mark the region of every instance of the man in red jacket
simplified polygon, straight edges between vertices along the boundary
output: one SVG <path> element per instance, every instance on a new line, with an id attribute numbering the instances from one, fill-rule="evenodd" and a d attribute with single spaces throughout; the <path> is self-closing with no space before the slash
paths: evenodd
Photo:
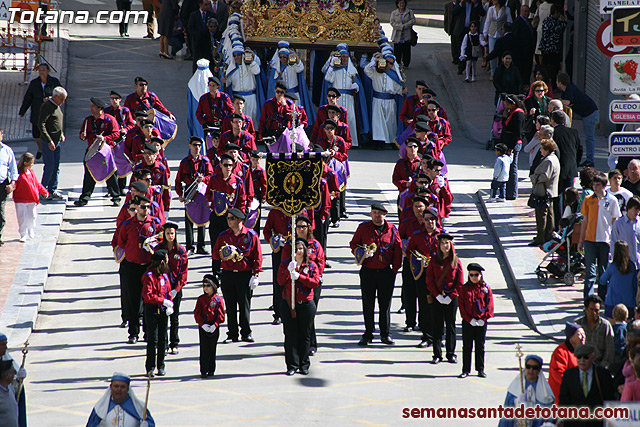
<path id="1" fill-rule="evenodd" d="M 390 332 L 390 307 L 396 275 L 402 264 L 402 246 L 397 228 L 392 224 L 386 221 L 387 209 L 380 203 L 373 203 L 371 207 L 371 220 L 360 224 L 357 229 L 350 243 L 350 248 L 361 268 L 360 273 L 360 286 L 363 304 L 363 313 L 365 325 L 365 332 L 357 345 L 366 346 L 372 342 L 375 328 L 374 321 L 374 308 L 377 293 L 379 312 L 379 323 L 381 340 L 384 344 L 394 345 Z"/>
<path id="2" fill-rule="evenodd" d="M 240 147 L 240 154 L 242 162 L 247 163 L 249 162 L 250 153 L 257 148 L 255 142 L 254 137 L 249 133 L 241 129 L 244 123 L 242 115 L 234 112 L 231 116 L 231 129 L 223 133 L 220 139 L 218 150 L 218 154 L 220 155 L 226 152 L 226 148 L 229 143 L 232 143 Z"/>
<path id="3" fill-rule="evenodd" d="M 289 127 L 292 119 L 290 113 L 294 108 L 293 103 L 287 100 L 284 96 L 288 88 L 282 82 L 277 82 L 275 86 L 275 97 L 268 100 L 263 104 L 260 117 L 257 137 L 259 140 L 263 138 L 272 136 L 279 137 L 284 129 Z"/>
<path id="4" fill-rule="evenodd" d="M 405 158 L 397 161 L 393 171 L 392 180 L 393 184 L 397 187 L 400 193 L 407 189 L 419 171 L 421 159 L 418 155 L 418 145 L 414 142 L 410 141 L 406 145 L 407 148 Z"/>
<path id="5" fill-rule="evenodd" d="M 135 77 L 134 82 L 135 92 L 131 93 L 125 100 L 124 106 L 128 108 L 132 111 L 147 111 L 153 108 L 168 116 L 175 121 L 176 119 L 174 115 L 164 106 L 156 94 L 148 91 L 148 82 L 142 77 Z"/>
<path id="6" fill-rule="evenodd" d="M 441 174 L 443 165 L 443 163 L 436 159 L 432 159 L 427 164 L 426 173 L 432 181 L 429 187 L 433 195 L 437 196 L 438 200 L 437 205 L 439 216 L 442 220 L 449 217 L 453 198 L 447 178 Z"/>
<path id="7" fill-rule="evenodd" d="M 232 114 L 234 110 L 232 102 L 228 94 L 218 90 L 221 86 L 217 77 L 209 77 L 208 82 L 209 92 L 201 96 L 199 100 L 196 112 L 196 118 L 203 127 L 207 125 L 221 128 L 223 120 L 227 117 Z"/>

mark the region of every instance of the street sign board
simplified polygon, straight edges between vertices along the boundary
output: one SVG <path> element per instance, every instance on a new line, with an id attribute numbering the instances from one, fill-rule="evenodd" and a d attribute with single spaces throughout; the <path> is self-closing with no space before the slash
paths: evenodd
<path id="1" fill-rule="evenodd" d="M 609 108 L 609 118 L 612 123 L 640 123 L 640 101 L 630 100 L 617 100 L 611 102 Z"/>
<path id="2" fill-rule="evenodd" d="M 640 63 L 640 55 L 634 54 L 628 55 L 616 55 L 611 58 L 610 63 L 610 90 L 612 94 L 620 95 L 636 93 L 640 92 L 640 70 L 638 70 L 638 66 Z"/>
<path id="3" fill-rule="evenodd" d="M 640 6 L 640 0 L 600 0 L 599 5 L 600 3 L 600 14 L 609 14 L 615 7 L 628 6 Z"/>
<path id="4" fill-rule="evenodd" d="M 614 132 L 609 135 L 609 150 L 610 154 L 618 156 L 635 156 L 640 155 L 640 133 L 634 132 Z"/>
<path id="5" fill-rule="evenodd" d="M 616 46 L 612 44 L 611 39 L 611 29 L 610 20 L 606 20 L 606 21 L 602 23 L 597 31 L 596 36 L 596 42 L 597 46 L 602 53 L 606 56 L 611 57 L 618 54 L 626 54 L 632 51 L 633 47 L 627 46 Z"/>
<path id="6" fill-rule="evenodd" d="M 611 21 L 612 23 L 611 38 L 612 45 L 625 46 L 636 46 L 640 45 L 640 6 L 638 7 L 617 7 L 613 9 Z"/>
<path id="7" fill-rule="evenodd" d="M 11 7 L 11 0 L 0 0 L 0 20 L 8 20 L 10 16 L 9 8 Z"/>

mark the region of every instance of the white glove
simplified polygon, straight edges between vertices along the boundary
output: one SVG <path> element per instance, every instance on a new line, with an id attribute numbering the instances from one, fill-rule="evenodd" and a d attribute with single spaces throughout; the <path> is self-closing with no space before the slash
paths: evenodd
<path id="1" fill-rule="evenodd" d="M 17 373 L 17 377 L 20 381 L 21 380 L 25 378 L 26 378 L 27 374 L 26 370 L 23 368 L 19 368 L 18 372 Z"/>
<path id="2" fill-rule="evenodd" d="M 444 299 L 444 297 L 440 294 L 439 293 L 436 297 L 437 301 L 441 303 L 441 304 L 445 304 Z"/>
<path id="3" fill-rule="evenodd" d="M 444 187 L 445 183 L 445 178 L 441 175 L 437 175 L 436 179 L 439 187 Z"/>
<path id="4" fill-rule="evenodd" d="M 170 291 L 172 292 L 170 292 L 172 300 L 175 299 L 176 295 L 177 295 L 177 291 L 174 289 L 172 290 Z"/>
<path id="5" fill-rule="evenodd" d="M 169 316 L 171 316 L 174 312 L 174 311 L 173 307 L 167 307 L 166 311 L 166 315 Z"/>
<path id="6" fill-rule="evenodd" d="M 365 258 L 369 258 L 373 257 L 374 253 L 373 251 L 367 251 L 365 255 Z"/>
<path id="7" fill-rule="evenodd" d="M 477 326 L 477 319 L 473 318 L 473 320 L 472 318 L 470 322 L 469 322 L 471 326 Z"/>
<path id="8" fill-rule="evenodd" d="M 205 324 L 204 323 L 201 327 L 205 332 L 209 332 L 209 325 Z"/>
<path id="9" fill-rule="evenodd" d="M 298 280 L 300 276 L 300 274 L 299 273 L 295 271 L 291 271 L 290 274 L 291 279 L 296 280 Z"/>
<path id="10" fill-rule="evenodd" d="M 172 308 L 174 305 L 172 301 L 167 299 L 164 299 L 163 304 L 164 307 L 168 308 Z"/>
<path id="11" fill-rule="evenodd" d="M 452 301 L 452 299 L 448 296 L 444 296 L 446 297 L 443 297 L 442 303 L 447 305 L 451 303 Z"/>
<path id="12" fill-rule="evenodd" d="M 249 284 L 250 290 L 255 290 L 255 289 L 259 284 L 259 279 L 257 275 L 255 275 L 251 277 Z"/>
<path id="13" fill-rule="evenodd" d="M 164 211 L 165 215 L 165 221 L 168 221 L 169 219 L 169 211 Z"/>
<path id="14" fill-rule="evenodd" d="M 292 261 L 288 264 L 287 268 L 289 272 L 291 272 L 295 271 L 296 266 L 296 262 L 294 261 Z"/>
<path id="15" fill-rule="evenodd" d="M 141 421 L 139 425 L 141 427 L 149 427 L 149 423 L 145 420 L 146 421 Z"/>
<path id="16" fill-rule="evenodd" d="M 352 82 L 351 89 L 357 91 L 355 92 L 359 92 L 359 88 L 358 84 L 354 82 L 353 84 Z"/>
<path id="17" fill-rule="evenodd" d="M 217 326 L 214 324 L 210 324 L 212 325 L 208 325 L 208 331 L 206 332 L 213 333 L 217 330 Z"/>
<path id="18" fill-rule="evenodd" d="M 484 320 L 480 319 L 478 319 L 476 325 L 480 327 L 484 326 L 485 322 Z"/>
<path id="19" fill-rule="evenodd" d="M 280 239 L 279 244 L 280 247 L 284 247 L 286 242 L 286 240 L 284 237 Z"/>

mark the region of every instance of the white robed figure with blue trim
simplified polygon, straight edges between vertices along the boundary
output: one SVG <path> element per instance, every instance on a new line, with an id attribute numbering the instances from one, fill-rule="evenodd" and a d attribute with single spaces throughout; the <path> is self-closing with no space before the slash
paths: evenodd
<path id="1" fill-rule="evenodd" d="M 110 386 L 103 396 L 95 405 L 88 421 L 86 427 L 105 427 L 109 426 L 124 427 L 155 427 L 155 422 L 147 408 L 145 415 L 145 404 L 136 397 L 133 391 L 130 387 L 130 377 L 121 373 L 114 373 L 112 377 Z"/>
<path id="2" fill-rule="evenodd" d="M 231 91 L 231 95 L 235 95 L 242 96 L 245 100 L 244 112 L 251 117 L 254 123 L 259 123 L 259 116 L 261 107 L 264 102 L 264 95 L 261 85 L 258 84 L 261 71 L 261 63 L 259 58 L 251 49 L 246 49 L 242 43 L 234 43 L 232 52 L 233 57 L 226 67 L 223 81 Z"/>
<path id="3" fill-rule="evenodd" d="M 542 371 L 543 362 L 542 358 L 536 355 L 528 355 L 525 359 L 525 366 L 524 373 L 516 376 L 508 388 L 508 390 L 503 407 L 518 407 L 523 404 L 527 407 L 534 407 L 539 404 L 542 407 L 551 407 L 555 400 L 554 395 Z M 526 419 L 526 427 L 541 427 L 551 419 Z M 499 423 L 499 427 L 515 427 L 517 424 L 515 419 L 501 419 Z M 524 394 L 522 391 L 522 382 L 524 379 Z"/>
<path id="4" fill-rule="evenodd" d="M 208 78 L 213 76 L 209 68 L 210 62 L 206 59 L 199 59 L 197 62 L 197 69 L 196 71 L 188 82 L 187 125 L 189 132 L 189 136 L 197 136 L 204 140 L 205 136 L 202 126 L 198 121 L 196 117 L 196 113 L 200 97 L 209 92 L 208 83 Z M 206 152 L 206 148 L 203 146 L 203 156 Z"/>

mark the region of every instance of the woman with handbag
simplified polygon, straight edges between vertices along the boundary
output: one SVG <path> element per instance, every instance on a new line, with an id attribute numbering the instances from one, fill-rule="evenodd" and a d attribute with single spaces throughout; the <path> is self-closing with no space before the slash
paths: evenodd
<path id="1" fill-rule="evenodd" d="M 529 246 L 539 246 L 551 238 L 554 224 L 553 199 L 558 197 L 557 192 L 560 168 L 559 161 L 555 153 L 557 147 L 554 141 L 550 139 L 545 139 L 540 142 L 540 152 L 542 156 L 542 160 L 530 177 L 533 186 L 532 193 L 529 200 L 529 206 L 535 208 L 536 225 L 537 233 L 536 237 L 529 243 Z"/>
<path id="2" fill-rule="evenodd" d="M 551 99 L 547 96 L 548 88 L 547 84 L 543 81 L 536 81 L 531 84 L 529 94 L 524 100 L 525 112 L 527 116 L 527 120 L 525 124 L 525 136 L 527 141 L 531 141 L 537 131 L 536 122 L 538 116 L 548 114 L 548 106 Z"/>
<path id="3" fill-rule="evenodd" d="M 407 0 L 396 0 L 395 3 L 398 8 L 390 13 L 390 24 L 393 29 L 391 41 L 394 43 L 394 55 L 398 64 L 403 66 L 404 68 L 408 68 L 411 60 L 411 46 L 415 46 L 415 42 L 417 42 L 417 33 L 412 29 L 416 23 L 416 19 L 412 10 L 407 8 Z"/>

